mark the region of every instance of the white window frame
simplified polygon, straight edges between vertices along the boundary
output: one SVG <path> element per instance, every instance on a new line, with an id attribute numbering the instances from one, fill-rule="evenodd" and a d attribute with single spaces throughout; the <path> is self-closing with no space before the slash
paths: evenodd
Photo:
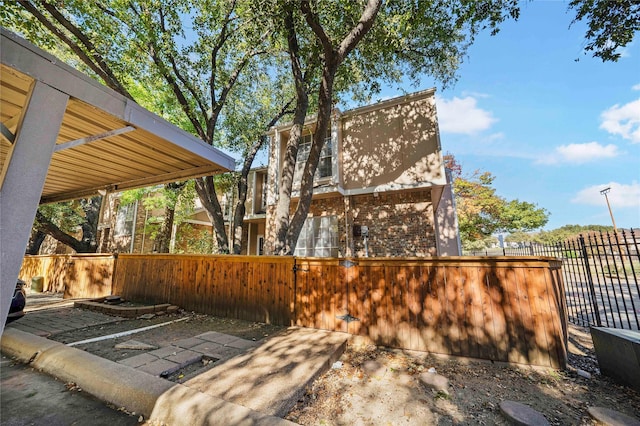
<path id="1" fill-rule="evenodd" d="M 307 257 L 338 257 L 339 253 L 339 237 L 338 218 L 335 214 L 334 215 L 320 216 L 308 217 L 305 221 L 294 251 L 294 256 Z"/>
<path id="2" fill-rule="evenodd" d="M 123 205 L 119 205 L 117 211 L 116 216 L 116 220 L 113 235 L 115 237 L 119 237 L 132 236 L 135 224 L 135 220 L 136 210 L 137 201 L 131 204 Z"/>
<path id="3" fill-rule="evenodd" d="M 332 128 L 328 127 L 327 132 L 316 171 L 314 181 L 322 181 L 331 180 L 333 177 L 334 169 L 333 165 L 335 155 L 333 147 Z M 313 142 L 313 133 L 309 133 L 302 136 L 299 144 L 294 175 L 294 185 L 298 185 L 301 181 L 302 173 L 310 152 L 311 145 Z M 322 176 L 321 175 L 323 160 L 328 160 L 329 166 L 329 174 Z"/>

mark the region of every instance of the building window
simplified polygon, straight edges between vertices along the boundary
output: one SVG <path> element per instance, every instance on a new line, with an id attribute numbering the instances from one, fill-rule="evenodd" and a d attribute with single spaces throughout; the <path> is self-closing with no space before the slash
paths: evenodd
<path id="1" fill-rule="evenodd" d="M 337 216 L 319 216 L 307 218 L 298 239 L 294 254 L 295 256 L 308 257 L 338 257 L 339 251 L 338 222 Z"/>
<path id="2" fill-rule="evenodd" d="M 262 187 L 261 196 L 260 209 L 262 212 L 266 211 L 267 203 L 267 175 L 266 173 L 261 175 L 262 177 Z"/>
<path id="3" fill-rule="evenodd" d="M 258 235 L 257 240 L 257 255 L 264 255 L 264 236 L 262 235 Z"/>
<path id="4" fill-rule="evenodd" d="M 330 129 L 328 129 L 320 156 L 315 176 L 315 179 L 327 178 L 332 176 L 332 142 Z M 302 136 L 298 150 L 294 180 L 294 182 L 301 182 L 302 174 L 306 162 L 309 156 L 313 137 L 312 133 L 306 135 Z"/>
<path id="5" fill-rule="evenodd" d="M 115 237 L 122 236 L 129 236 L 133 234 L 133 230 L 135 210 L 136 203 L 133 203 L 125 205 L 119 205 L 117 213 L 114 234 Z"/>
<path id="6" fill-rule="evenodd" d="M 227 193 L 223 194 L 220 200 L 220 205 L 223 216 L 223 220 L 230 220 L 231 203 L 231 195 L 230 193 Z"/>

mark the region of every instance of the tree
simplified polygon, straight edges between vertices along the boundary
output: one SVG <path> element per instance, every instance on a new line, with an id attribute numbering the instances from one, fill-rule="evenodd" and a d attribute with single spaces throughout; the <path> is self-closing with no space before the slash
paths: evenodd
<path id="1" fill-rule="evenodd" d="M 544 244 L 553 244 L 573 239 L 577 239 L 580 235 L 586 235 L 604 232 L 609 232 L 613 231 L 613 226 L 593 225 L 563 225 L 565 226 L 548 231 L 541 231 L 536 233 L 526 234 L 515 234 L 509 236 L 509 241 L 518 242 L 534 242 Z"/>
<path id="2" fill-rule="evenodd" d="M 237 86 L 252 87 L 258 76 L 280 67 L 267 68 L 279 56 L 270 54 L 268 40 L 272 31 L 252 2 L 247 0 L 203 1 L 195 2 L 187 0 L 142 0 L 134 2 L 123 2 L 118 0 L 47 2 L 23 0 L 18 2 L 11 2 L 2 10 L 3 22 L 9 23 L 33 42 L 47 48 L 61 44 L 77 57 L 74 65 L 102 79 L 105 84 L 127 97 L 134 99 L 135 87 L 142 87 L 149 93 L 159 86 L 164 86 L 172 96 L 163 96 L 170 110 L 181 112 L 166 118 L 195 134 L 208 144 L 218 144 L 224 137 L 218 132 L 219 125 L 225 118 L 223 110 Z M 196 190 L 214 226 L 219 250 L 229 253 L 230 247 L 213 177 L 196 178 Z M 253 138 L 252 145 L 231 146 L 249 157 L 263 144 L 261 140 Z M 243 167 L 242 174 L 248 174 L 249 168 Z M 274 108 L 275 117 L 282 108 Z M 244 93 L 251 96 L 248 89 Z"/>
<path id="3" fill-rule="evenodd" d="M 576 17 L 571 24 L 586 19 L 588 27 L 585 36 L 587 43 L 585 47 L 585 52 L 593 52 L 593 56 L 601 58 L 603 62 L 608 61 L 616 61 L 622 56 L 619 49 L 631 43 L 634 37 L 640 30 L 640 3 L 636 0 L 571 0 L 568 8 L 576 10 Z"/>
<path id="4" fill-rule="evenodd" d="M 488 27 L 495 33 L 500 23 L 509 17 L 518 18 L 517 0 L 498 0 L 479 3 L 464 1 L 408 2 L 401 0 L 392 1 L 370 0 L 362 5 L 352 2 L 336 3 L 313 2 L 302 0 L 298 3 L 286 3 L 290 7 L 283 13 L 292 73 L 296 84 L 297 106 L 280 182 L 279 198 L 276 213 L 276 232 L 275 253 L 280 254 L 292 254 L 310 207 L 315 174 L 331 117 L 335 90 L 355 93 L 358 89 L 369 86 L 363 93 L 375 93 L 379 88 L 380 80 L 399 82 L 405 75 L 417 82 L 420 74 L 426 72 L 446 84 L 454 79 L 457 68 L 471 42 L 479 31 Z M 315 130 L 308 158 L 304 165 L 300 187 L 300 197 L 292 217 L 289 206 L 297 146 L 304 117 L 299 117 L 305 109 L 307 89 L 315 84 L 317 97 Z M 299 36 L 304 40 L 311 51 L 314 42 L 318 51 L 320 75 L 316 77 L 307 63 L 306 75 L 301 66 Z M 296 17 L 298 13 L 302 14 L 304 25 L 300 25 Z"/>
<path id="5" fill-rule="evenodd" d="M 30 255 L 35 255 L 39 254 L 39 250 L 47 235 L 47 234 L 40 230 L 34 227 L 31 231 L 25 254 Z"/>
<path id="6" fill-rule="evenodd" d="M 527 232 L 543 227 L 548 221 L 549 213 L 543 208 L 538 208 L 535 204 L 524 201 L 516 200 L 507 201 L 503 207 L 501 218 L 501 225 L 499 230 L 502 232 L 513 232 L 518 231 L 523 232 Z"/>
<path id="7" fill-rule="evenodd" d="M 493 234 L 499 232 L 505 232 L 530 231 L 542 227 L 547 223 L 549 213 L 543 208 L 539 208 L 534 204 L 527 202 L 516 200 L 509 201 L 498 195 L 492 185 L 495 178 L 491 173 L 477 170 L 469 175 L 464 175 L 462 166 L 457 161 L 453 155 L 447 154 L 444 161 L 451 170 L 454 178 L 453 186 L 459 225 L 460 238 L 465 249 L 478 249 L 477 241 L 484 241 Z"/>
<path id="8" fill-rule="evenodd" d="M 50 235 L 57 240 L 70 247 L 78 253 L 92 253 L 96 252 L 98 246 L 97 241 L 97 229 L 102 198 L 100 195 L 94 197 L 77 201 L 60 203 L 40 206 L 36 214 L 34 226 L 37 231 Z M 72 235 L 79 227 L 81 231 L 81 235 L 79 239 Z"/>

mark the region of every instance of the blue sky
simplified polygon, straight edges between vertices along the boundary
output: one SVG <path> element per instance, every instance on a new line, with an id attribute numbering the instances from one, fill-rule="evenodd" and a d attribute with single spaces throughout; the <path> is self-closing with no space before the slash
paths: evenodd
<path id="1" fill-rule="evenodd" d="M 618 227 L 640 227 L 640 34 L 623 52 L 623 57 L 616 63 L 606 63 L 583 52 L 585 23 L 577 23 L 569 28 L 574 15 L 567 11 L 567 3 L 558 1 L 536 1 L 523 4 L 520 20 L 504 23 L 498 36 L 480 35 L 468 52 L 468 56 L 459 71 L 459 81 L 445 90 L 427 76 L 418 87 L 387 87 L 381 94 L 382 99 L 437 86 L 437 106 L 443 151 L 454 154 L 467 173 L 479 169 L 493 173 L 496 177 L 494 184 L 498 194 L 508 199 L 517 199 L 534 203 L 550 212 L 547 231 L 568 224 L 612 224 L 606 202 L 599 190 L 610 186 L 609 200 Z"/>

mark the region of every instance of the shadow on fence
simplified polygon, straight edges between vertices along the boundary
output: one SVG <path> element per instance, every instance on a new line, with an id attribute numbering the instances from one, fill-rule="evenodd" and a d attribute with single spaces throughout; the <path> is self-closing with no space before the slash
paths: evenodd
<path id="1" fill-rule="evenodd" d="M 569 321 L 582 326 L 599 326 L 635 330 L 640 330 L 640 264 L 639 237 L 634 229 L 610 233 L 594 233 L 574 239 L 550 245 L 531 243 L 523 244 L 518 248 L 509 248 L 472 253 L 476 255 L 503 256 L 549 256 L 561 259 L 568 310 Z"/>
<path id="2" fill-rule="evenodd" d="M 120 254 L 117 258 L 110 256 L 110 266 L 100 257 L 74 257 L 59 259 L 57 265 L 64 271 L 38 270 L 34 263 L 40 262 L 44 269 L 48 259 L 38 256 L 25 258 L 21 277 L 28 281 L 30 273 L 47 274 L 48 288 L 53 288 L 53 280 L 64 279 L 65 297 L 98 297 L 113 293 L 136 302 L 158 303 L 170 302 L 190 311 L 286 326 L 292 325 L 345 332 L 370 338 L 374 343 L 391 347 L 451 355 L 560 368 L 566 366 L 566 308 L 559 262 L 553 258 L 525 257 L 479 258 L 469 257 L 423 258 L 365 258 L 351 259 L 213 255 L 148 255 Z"/>

